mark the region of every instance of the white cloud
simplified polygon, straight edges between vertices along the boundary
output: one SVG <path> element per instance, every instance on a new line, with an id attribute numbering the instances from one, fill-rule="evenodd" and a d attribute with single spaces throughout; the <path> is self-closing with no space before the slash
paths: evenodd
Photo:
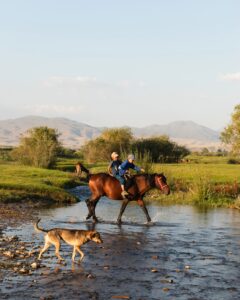
<path id="1" fill-rule="evenodd" d="M 221 79 L 225 81 L 240 81 L 240 72 L 235 72 L 237 73 L 231 73 L 223 74 L 221 75 Z"/>
<path id="2" fill-rule="evenodd" d="M 96 77 L 86 76 L 77 76 L 71 77 L 57 76 L 54 76 L 50 77 L 44 81 L 44 86 L 48 87 L 79 88 L 85 87 L 98 88 L 119 88 L 119 87 L 124 89 L 135 88 L 142 88 L 147 86 L 145 82 L 142 80 L 136 81 L 132 81 L 125 79 L 122 80 L 117 82 L 106 82 L 98 80 Z"/>
<path id="3" fill-rule="evenodd" d="M 53 76 L 44 81 L 44 85 L 48 87 L 63 86 L 73 86 L 71 85 L 78 86 L 86 86 L 97 83 L 97 81 L 96 77 L 84 76 L 67 77 L 59 76 Z"/>
<path id="4" fill-rule="evenodd" d="M 78 106 L 71 105 L 67 106 L 63 105 L 50 105 L 44 104 L 40 105 L 36 104 L 37 105 L 31 105 L 25 106 L 25 109 L 34 114 L 49 113 L 66 114 L 75 114 L 83 111 L 83 106 L 77 105 Z"/>

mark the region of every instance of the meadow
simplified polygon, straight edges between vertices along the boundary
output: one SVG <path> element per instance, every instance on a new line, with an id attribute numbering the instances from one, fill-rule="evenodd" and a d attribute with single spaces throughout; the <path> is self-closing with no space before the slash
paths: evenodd
<path id="1" fill-rule="evenodd" d="M 152 172 L 164 173 L 171 188 L 171 195 L 167 197 L 163 195 L 157 190 L 151 190 L 145 197 L 146 201 L 158 201 L 165 204 L 192 204 L 216 207 L 233 207 L 240 208 L 240 202 L 239 198 L 240 188 L 239 182 L 240 174 L 240 166 L 237 164 L 227 164 L 227 157 L 209 156 L 198 156 L 190 155 L 184 163 L 172 164 L 152 164 L 147 166 L 145 162 L 135 162 Z M 76 198 L 67 192 L 68 188 L 74 187 L 80 184 L 87 184 L 74 175 L 75 165 L 79 160 L 75 158 L 67 159 L 63 158 L 59 158 L 55 170 L 49 170 L 24 166 L 11 162 L 1 162 L 0 166 L 1 170 L 0 185 L 0 201 L 16 201 L 24 199 L 42 199 L 51 200 L 55 202 L 72 202 L 77 201 Z M 91 173 L 106 172 L 108 163 L 109 162 L 92 164 L 84 163 Z"/>
<path id="2" fill-rule="evenodd" d="M 0 163 L 1 176 L 0 174 L 0 201 L 4 202 L 26 200 L 46 200 L 56 202 L 76 202 L 76 198 L 66 191 L 66 189 L 74 187 L 80 184 L 78 179 L 77 179 L 69 173 L 57 170 L 51 170 L 31 167 L 27 166 L 19 165 L 15 163 L 5 162 Z"/>

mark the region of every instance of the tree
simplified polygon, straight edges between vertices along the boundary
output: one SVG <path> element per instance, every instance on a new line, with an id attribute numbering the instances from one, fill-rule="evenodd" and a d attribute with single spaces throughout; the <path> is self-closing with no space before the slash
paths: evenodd
<path id="1" fill-rule="evenodd" d="M 188 149 L 183 146 L 180 146 L 175 143 L 171 141 L 170 141 L 168 136 L 159 136 L 157 137 L 148 138 L 142 139 L 136 139 L 133 144 L 132 147 L 134 153 L 139 153 L 143 156 L 147 153 L 151 158 L 152 162 L 156 163 L 163 162 L 161 163 L 172 162 L 177 162 L 182 158 L 186 156 L 190 153 Z"/>
<path id="2" fill-rule="evenodd" d="M 59 135 L 56 130 L 51 128 L 45 127 L 36 127 L 27 131 L 26 135 L 21 137 L 19 147 L 18 147 L 12 151 L 12 156 L 19 161 L 24 164 L 33 166 L 37 167 L 48 168 L 54 165 L 56 161 L 58 150 L 60 146 L 58 139 Z"/>
<path id="3" fill-rule="evenodd" d="M 128 152 L 130 149 L 131 143 L 133 139 L 133 136 L 130 128 L 113 128 L 104 130 L 98 138 L 91 140 L 84 145 L 81 150 L 82 150 L 85 159 L 89 162 L 105 161 L 110 159 L 110 155 L 114 150 L 120 154 L 124 152 Z"/>
<path id="4" fill-rule="evenodd" d="M 225 128 L 221 134 L 221 138 L 222 142 L 228 145 L 230 145 L 231 149 L 233 155 L 238 156 L 240 156 L 240 104 L 235 106 L 234 111 L 232 114 L 231 119 L 231 123 L 226 127 Z"/>

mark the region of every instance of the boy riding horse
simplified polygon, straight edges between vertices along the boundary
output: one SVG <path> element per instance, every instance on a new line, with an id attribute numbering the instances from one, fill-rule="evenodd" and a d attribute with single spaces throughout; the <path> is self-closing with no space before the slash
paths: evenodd
<path id="1" fill-rule="evenodd" d="M 133 163 L 135 159 L 134 155 L 133 154 L 129 154 L 127 160 L 125 160 L 122 164 L 121 161 L 119 159 L 119 155 L 115 152 L 113 152 L 111 156 L 113 161 L 111 163 L 109 166 L 109 170 L 111 170 L 110 174 L 117 179 L 118 179 L 121 185 L 122 191 L 121 196 L 122 194 L 123 199 L 127 199 L 127 197 L 125 196 L 129 195 L 124 186 L 126 181 L 125 179 L 126 173 L 127 175 L 129 168 L 133 169 L 138 172 L 140 171 L 144 172 L 145 171 L 144 169 L 137 166 Z"/>

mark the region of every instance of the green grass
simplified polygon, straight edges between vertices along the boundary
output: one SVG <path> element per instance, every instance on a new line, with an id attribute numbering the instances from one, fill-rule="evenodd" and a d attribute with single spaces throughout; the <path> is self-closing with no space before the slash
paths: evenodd
<path id="1" fill-rule="evenodd" d="M 158 173 L 163 172 L 166 176 L 171 189 L 171 194 L 167 197 L 163 195 L 157 190 L 152 190 L 146 195 L 146 199 L 152 201 L 156 200 L 164 203 L 173 204 L 196 204 L 202 206 L 223 206 L 240 207 L 240 201 L 238 196 L 240 193 L 240 187 L 239 183 L 240 175 L 240 165 L 235 165 L 227 164 L 227 158 L 223 157 L 214 157 L 210 156 L 204 157 L 191 155 L 188 163 L 170 164 L 153 164 L 153 171 Z M 37 198 L 50 199 L 56 201 L 75 201 L 72 196 L 67 193 L 65 189 L 79 184 L 79 180 L 74 175 L 75 165 L 79 159 L 61 159 L 57 160 L 56 170 L 50 170 L 21 166 L 8 162 L 0 165 L 1 170 L 0 185 L 0 200 L 13 199 L 17 200 L 25 198 Z M 91 173 L 106 172 L 108 164 L 108 162 L 103 163 L 89 164 L 82 162 L 89 169 Z"/>
<path id="2" fill-rule="evenodd" d="M 57 170 L 50 170 L 19 165 L 11 163 L 5 163 L 0 165 L 1 174 L 0 179 L 0 201 L 13 201 L 25 199 L 31 200 L 42 199 L 51 200 L 55 202 L 75 202 L 76 200 L 74 197 L 65 191 L 66 188 L 70 188 L 80 184 L 71 174 Z"/>
<path id="3" fill-rule="evenodd" d="M 233 206 L 240 192 L 239 177 L 240 179 L 240 167 L 237 165 L 231 165 L 221 162 L 217 163 L 210 160 L 208 163 L 202 163 L 194 164 L 196 163 L 176 164 L 157 164 L 153 167 L 155 172 L 163 172 L 168 179 L 168 182 L 173 192 L 170 198 L 172 202 L 179 203 L 192 203 L 203 206 L 210 206 L 214 207 L 227 206 Z"/>

